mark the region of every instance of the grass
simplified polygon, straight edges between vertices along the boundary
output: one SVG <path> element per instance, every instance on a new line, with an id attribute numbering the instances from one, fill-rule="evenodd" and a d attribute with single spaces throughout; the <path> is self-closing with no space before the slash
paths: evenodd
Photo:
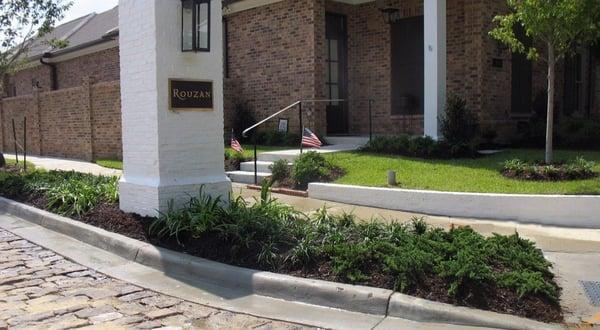
<path id="1" fill-rule="evenodd" d="M 123 163 L 121 160 L 103 159 L 99 159 L 95 161 L 95 163 L 103 167 L 114 169 L 122 170 L 123 168 Z"/>
<path id="2" fill-rule="evenodd" d="M 500 172 L 505 161 L 516 158 L 528 161 L 534 161 L 543 159 L 543 150 L 514 149 L 505 151 L 501 153 L 476 159 L 430 160 L 398 156 L 390 156 L 369 154 L 357 152 L 344 152 L 324 155 L 332 164 L 344 168 L 347 174 L 335 181 L 342 184 L 382 187 L 387 186 L 387 170 L 393 170 L 397 171 L 397 179 L 401 188 L 447 191 L 532 194 L 581 194 L 600 195 L 600 178 L 581 180 L 557 182 L 532 182 L 505 178 Z M 567 161 L 581 155 L 587 160 L 596 162 L 594 170 L 600 173 L 600 152 L 595 151 L 556 151 L 555 155 L 556 161 Z"/>
<path id="3" fill-rule="evenodd" d="M 6 160 L 6 164 L 12 166 L 17 165 L 16 160 L 12 159 L 4 159 Z M 35 165 L 32 163 L 28 161 L 27 162 L 27 171 L 35 169 Z M 19 162 L 19 166 L 23 167 L 23 162 L 21 158 L 20 158 Z"/>

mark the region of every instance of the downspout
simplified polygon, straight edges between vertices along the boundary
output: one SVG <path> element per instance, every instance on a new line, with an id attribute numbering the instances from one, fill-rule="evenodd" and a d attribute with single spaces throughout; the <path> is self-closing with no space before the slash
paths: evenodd
<path id="1" fill-rule="evenodd" d="M 44 53 L 40 59 L 40 63 L 49 67 L 50 67 L 51 73 L 51 84 L 50 89 L 54 91 L 55 89 L 56 91 L 58 87 L 57 80 L 57 70 L 56 65 L 52 63 L 47 62 L 43 61 L 51 57 L 51 53 Z"/>

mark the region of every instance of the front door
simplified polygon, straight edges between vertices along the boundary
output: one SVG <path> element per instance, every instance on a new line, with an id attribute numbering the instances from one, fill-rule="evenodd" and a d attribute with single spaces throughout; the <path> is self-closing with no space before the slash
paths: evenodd
<path id="1" fill-rule="evenodd" d="M 347 85 L 347 40 L 346 17 L 342 15 L 328 13 L 326 16 L 326 46 L 327 50 L 326 63 L 326 77 L 327 99 L 340 99 L 347 100 L 348 96 Z M 327 106 L 327 134 L 348 134 L 348 102 L 330 102 Z"/>
<path id="2" fill-rule="evenodd" d="M 424 16 L 418 16 L 401 19 L 391 24 L 392 84 L 392 115 L 418 115 L 424 113 Z"/>

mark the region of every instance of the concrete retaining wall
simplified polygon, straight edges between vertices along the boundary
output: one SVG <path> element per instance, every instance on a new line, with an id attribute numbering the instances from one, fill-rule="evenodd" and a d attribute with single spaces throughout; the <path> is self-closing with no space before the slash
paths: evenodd
<path id="1" fill-rule="evenodd" d="M 535 195 L 497 194 L 446 192 L 367 187 L 320 183 L 309 183 L 309 197 L 319 199 L 365 206 L 422 213 L 434 215 L 505 220 L 570 227 L 600 228 L 600 196 Z"/>

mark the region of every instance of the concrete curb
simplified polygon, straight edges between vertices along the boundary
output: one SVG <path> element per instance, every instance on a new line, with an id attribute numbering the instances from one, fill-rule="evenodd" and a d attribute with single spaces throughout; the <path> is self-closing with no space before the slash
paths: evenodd
<path id="1" fill-rule="evenodd" d="M 505 220 L 566 227 L 595 228 L 600 228 L 600 196 L 543 195 L 498 194 L 450 192 L 370 187 L 323 183 L 310 183 L 308 191 L 310 198 L 365 206 L 443 216 Z"/>
<path id="2" fill-rule="evenodd" d="M 243 289 L 254 294 L 286 300 L 368 314 L 395 317 L 416 321 L 433 322 L 442 322 L 467 326 L 493 327 L 503 329 L 533 329 L 548 328 L 552 325 L 513 316 L 438 303 L 397 293 L 390 290 L 302 278 L 232 266 L 168 250 L 113 233 L 67 218 L 4 198 L 0 197 L 0 210 L 65 235 L 133 261 L 169 274 L 196 274 L 202 280 L 225 287 Z"/>

